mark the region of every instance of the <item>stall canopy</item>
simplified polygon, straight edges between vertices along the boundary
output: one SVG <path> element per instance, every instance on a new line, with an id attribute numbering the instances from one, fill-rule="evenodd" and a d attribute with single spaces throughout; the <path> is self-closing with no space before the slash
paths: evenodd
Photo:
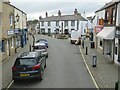
<path id="1" fill-rule="evenodd" d="M 114 39 L 115 37 L 115 27 L 104 27 L 97 35 L 97 37 L 99 37 L 103 39 L 110 40 Z"/>

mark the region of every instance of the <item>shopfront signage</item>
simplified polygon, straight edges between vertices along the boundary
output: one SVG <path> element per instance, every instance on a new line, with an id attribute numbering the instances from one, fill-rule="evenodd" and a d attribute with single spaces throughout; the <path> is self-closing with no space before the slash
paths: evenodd
<path id="1" fill-rule="evenodd" d="M 8 35 L 13 35 L 14 34 L 14 30 L 8 30 Z"/>
<path id="2" fill-rule="evenodd" d="M 100 26 L 95 26 L 95 33 L 96 33 L 100 32 L 103 28 L 103 25 L 98 25 Z"/>

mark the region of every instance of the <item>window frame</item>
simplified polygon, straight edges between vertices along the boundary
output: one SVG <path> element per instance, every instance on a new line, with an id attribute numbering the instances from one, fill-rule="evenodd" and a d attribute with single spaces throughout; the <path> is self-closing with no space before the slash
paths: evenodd
<path id="1" fill-rule="evenodd" d="M 41 24 L 41 26 L 44 26 L 44 21 L 42 21 Z"/>
<path id="2" fill-rule="evenodd" d="M 71 22 L 71 26 L 75 26 L 75 20 L 72 20 Z"/>

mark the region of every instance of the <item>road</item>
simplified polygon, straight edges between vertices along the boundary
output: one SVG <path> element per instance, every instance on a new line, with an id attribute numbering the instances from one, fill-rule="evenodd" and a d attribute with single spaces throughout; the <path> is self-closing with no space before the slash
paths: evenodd
<path id="1" fill-rule="evenodd" d="M 69 41 L 70 40 L 61 40 L 53 38 L 51 38 L 46 36 L 40 36 L 42 37 L 46 38 L 48 40 L 49 46 L 48 51 L 49 55 L 47 61 L 47 68 L 45 69 L 44 76 L 42 81 L 30 80 L 32 81 L 20 81 L 17 83 L 12 82 L 14 83 L 9 87 L 12 88 L 95 88 L 95 86 L 92 80 L 84 63 L 82 59 L 82 58 L 81 54 L 79 50 L 79 46 L 75 45 L 71 45 Z M 41 37 L 36 35 L 36 39 L 38 39 Z"/>

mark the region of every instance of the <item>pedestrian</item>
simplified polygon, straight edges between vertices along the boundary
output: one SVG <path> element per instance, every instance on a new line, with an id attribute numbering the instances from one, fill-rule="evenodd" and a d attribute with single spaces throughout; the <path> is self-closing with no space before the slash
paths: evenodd
<path id="1" fill-rule="evenodd" d="M 84 37 L 82 37 L 82 46 L 84 49 Z"/>

